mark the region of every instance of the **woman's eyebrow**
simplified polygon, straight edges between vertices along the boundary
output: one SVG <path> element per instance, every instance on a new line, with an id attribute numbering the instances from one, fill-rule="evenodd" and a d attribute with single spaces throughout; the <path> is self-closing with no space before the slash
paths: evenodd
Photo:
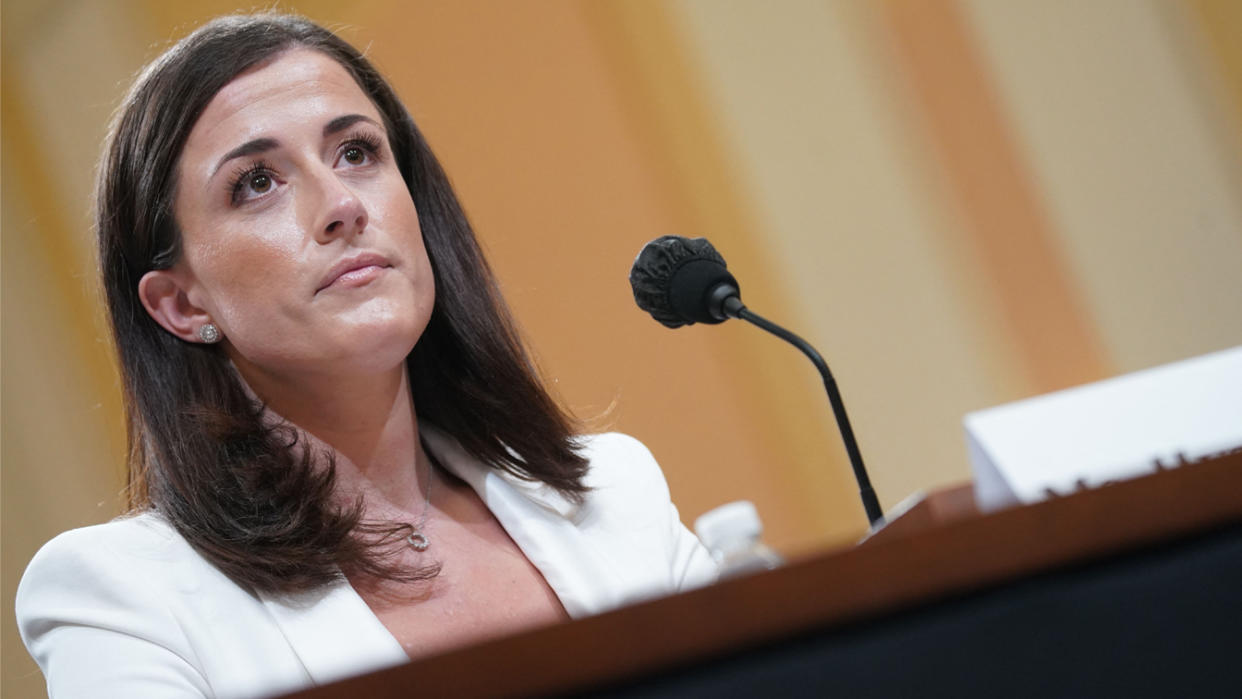
<path id="1" fill-rule="evenodd" d="M 327 137 L 345 129 L 360 121 L 366 121 L 378 127 L 383 128 L 375 120 L 361 114 L 349 114 L 335 118 L 326 124 L 323 130 L 323 136 Z"/>
<path id="2" fill-rule="evenodd" d="M 236 158 L 243 157 L 273 150 L 279 146 L 279 142 L 272 138 L 259 138 L 247 142 L 233 149 L 224 155 L 218 162 L 212 173 L 212 178 L 221 169 L 226 162 Z"/>

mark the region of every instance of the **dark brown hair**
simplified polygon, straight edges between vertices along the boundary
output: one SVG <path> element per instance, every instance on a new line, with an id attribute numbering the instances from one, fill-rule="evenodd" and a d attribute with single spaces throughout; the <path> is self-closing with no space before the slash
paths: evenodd
<path id="1" fill-rule="evenodd" d="M 542 386 L 516 331 L 471 228 L 444 173 L 409 114 L 382 76 L 356 49 L 327 30 L 297 16 L 262 14 L 217 18 L 176 44 L 145 69 L 118 111 L 101 161 L 96 221 L 102 279 L 122 373 L 128 425 L 130 506 L 134 509 L 155 508 L 199 551 L 236 582 L 264 592 L 297 592 L 325 584 L 345 572 L 391 579 L 416 579 L 434 574 L 434 569 L 408 570 L 396 566 L 387 555 L 404 525 L 361 521 L 361 501 L 348 508 L 333 504 L 334 471 L 331 458 L 311 453 L 298 429 L 286 423 L 275 424 L 249 394 L 219 346 L 184 342 L 165 331 L 147 314 L 138 297 L 137 284 L 146 271 L 171 267 L 181 255 L 181 238 L 173 213 L 178 158 L 192 128 L 214 95 L 236 76 L 296 46 L 321 51 L 344 67 L 381 112 L 395 158 L 415 204 L 438 291 L 429 324 L 406 361 L 418 416 L 456 438 L 468 453 L 492 467 L 543 482 L 573 498 L 581 497 L 586 463 L 575 451 L 571 421 Z"/>

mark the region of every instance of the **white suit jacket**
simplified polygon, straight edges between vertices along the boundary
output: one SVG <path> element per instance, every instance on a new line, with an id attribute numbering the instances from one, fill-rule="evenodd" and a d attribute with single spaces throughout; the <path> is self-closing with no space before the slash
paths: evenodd
<path id="1" fill-rule="evenodd" d="M 17 618 L 24 642 L 44 672 L 51 697 L 259 697 L 326 682 L 407 661 L 406 653 L 345 580 L 311 594 L 288 597 L 257 595 L 234 583 L 198 554 L 159 515 L 148 513 L 62 534 L 44 546 L 28 566 L 17 593 Z M 443 466 L 471 485 L 556 594 L 574 619 L 707 583 L 715 579 L 715 564 L 697 539 L 681 524 L 660 469 L 642 443 L 623 435 L 607 434 L 588 438 L 584 454 L 591 462 L 586 484 L 592 488 L 583 505 L 575 505 L 542 484 L 523 481 L 479 464 L 449 438 L 426 428 L 423 435 Z"/>

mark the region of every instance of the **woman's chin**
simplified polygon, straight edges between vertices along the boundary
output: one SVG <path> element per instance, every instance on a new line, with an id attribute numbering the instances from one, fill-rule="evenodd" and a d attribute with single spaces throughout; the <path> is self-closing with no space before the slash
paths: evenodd
<path id="1" fill-rule="evenodd" d="M 407 324 L 402 324 L 395 327 L 391 324 L 385 324 L 379 327 L 367 326 L 353 328 L 337 342 L 334 351 L 327 353 L 333 357 L 329 363 L 340 369 L 348 368 L 357 373 L 380 373 L 401 365 L 412 350 L 418 340 L 422 328 Z"/>
<path id="2" fill-rule="evenodd" d="M 278 377 L 283 381 L 318 380 L 334 376 L 343 378 L 382 374 L 402 366 L 426 326 L 426 317 L 416 309 L 373 308 L 367 313 L 335 314 L 320 318 L 313 323 L 303 323 L 295 329 L 268 328 L 267 332 L 238 333 L 236 337 L 230 337 L 230 353 L 240 368 L 247 366 L 253 371 Z M 241 343 L 242 336 L 251 340 L 247 343 Z"/>

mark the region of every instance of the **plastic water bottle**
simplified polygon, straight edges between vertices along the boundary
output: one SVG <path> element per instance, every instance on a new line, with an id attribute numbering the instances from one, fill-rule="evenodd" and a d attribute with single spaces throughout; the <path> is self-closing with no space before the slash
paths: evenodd
<path id="1" fill-rule="evenodd" d="M 785 563 L 779 555 L 761 541 L 762 525 L 755 506 L 749 501 L 737 501 L 720 506 L 700 516 L 695 523 L 695 531 L 717 562 L 721 579 L 777 568 Z"/>

